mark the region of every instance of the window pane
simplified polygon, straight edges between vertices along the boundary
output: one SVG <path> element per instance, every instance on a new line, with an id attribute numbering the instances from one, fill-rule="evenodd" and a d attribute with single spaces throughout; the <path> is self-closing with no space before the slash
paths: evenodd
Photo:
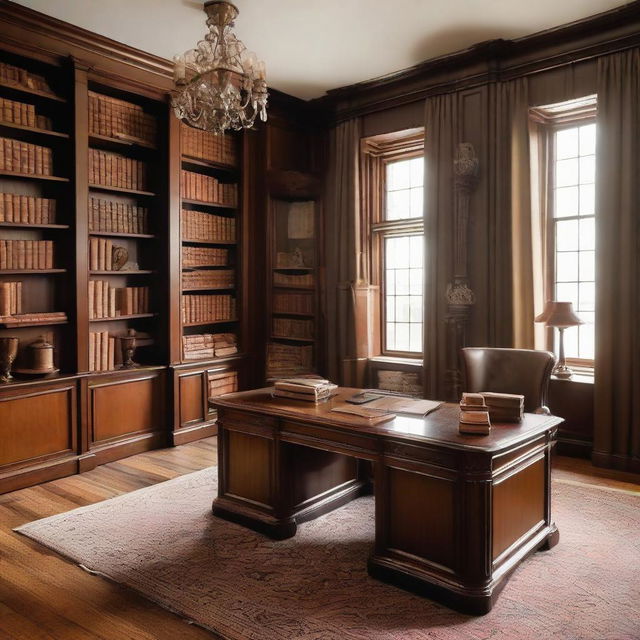
<path id="1" fill-rule="evenodd" d="M 423 271 L 422 266 L 424 246 L 424 235 L 407 235 L 396 237 L 386 237 L 384 243 L 386 268 L 384 272 L 385 281 L 384 286 L 385 299 L 384 303 L 386 312 L 385 317 L 386 326 L 384 332 L 386 340 L 385 347 L 386 351 L 421 352 L 422 348 L 423 314 Z"/>
<path id="2" fill-rule="evenodd" d="M 591 250 L 595 249 L 595 218 L 587 218 L 579 220 L 579 227 L 580 249 L 585 250 Z"/>
<path id="3" fill-rule="evenodd" d="M 580 184 L 591 184 L 595 182 L 595 158 L 594 154 L 589 156 L 581 157 L 579 161 L 580 165 Z"/>
<path id="4" fill-rule="evenodd" d="M 594 359 L 595 353 L 595 333 L 593 324 L 588 324 L 579 326 L 579 357 L 586 359 Z"/>
<path id="5" fill-rule="evenodd" d="M 556 186 L 561 187 L 577 185 L 579 181 L 579 162 L 577 158 L 564 160 L 556 162 Z"/>
<path id="6" fill-rule="evenodd" d="M 578 156 L 578 132 L 577 128 L 561 130 L 556 133 L 556 159 L 562 159 L 569 158 Z"/>
<path id="7" fill-rule="evenodd" d="M 578 252 L 559 252 L 556 256 L 556 282 L 564 282 L 577 281 L 579 273 L 578 264 L 579 266 L 578 256 Z"/>
<path id="8" fill-rule="evenodd" d="M 410 161 L 399 161 L 387 164 L 387 190 L 391 190 L 406 189 L 410 187 L 410 178 L 411 172 L 410 165 Z"/>
<path id="9" fill-rule="evenodd" d="M 556 294 L 555 298 L 557 301 L 570 302 L 574 305 L 574 310 L 578 308 L 578 283 L 556 283 Z"/>
<path id="10" fill-rule="evenodd" d="M 595 154 L 596 150 L 596 125 L 595 123 L 586 125 L 580 127 L 579 137 L 580 151 L 580 155 L 588 155 Z"/>
<path id="11" fill-rule="evenodd" d="M 410 217 L 410 199 L 408 190 L 401 190 L 399 191 L 389 191 L 387 194 L 387 201 L 386 220 L 393 220 L 402 219 Z"/>
<path id="12" fill-rule="evenodd" d="M 564 330 L 564 338 L 565 356 L 570 358 L 574 358 L 579 357 L 578 344 L 578 327 L 570 327 Z"/>
<path id="13" fill-rule="evenodd" d="M 580 315 L 584 312 L 594 311 L 595 307 L 595 283 L 591 282 L 579 283 L 579 303 L 576 309 Z"/>
<path id="14" fill-rule="evenodd" d="M 579 279 L 582 281 L 595 281 L 595 251 L 584 251 L 579 253 Z"/>
<path id="15" fill-rule="evenodd" d="M 580 185 L 580 215 L 593 215 L 595 212 L 595 185 L 591 184 L 592 185 Z"/>
<path id="16" fill-rule="evenodd" d="M 410 164 L 410 182 L 412 187 L 422 186 L 424 177 L 424 158 L 422 157 L 411 159 Z"/>
<path id="17" fill-rule="evenodd" d="M 560 221 L 556 223 L 556 251 L 574 251 L 579 249 L 578 220 L 569 220 L 567 221 Z"/>
<path id="18" fill-rule="evenodd" d="M 421 218 L 423 215 L 423 191 L 421 187 L 419 188 L 414 188 L 410 190 L 410 213 L 408 217 L 415 218 Z"/>
<path id="19" fill-rule="evenodd" d="M 555 217 L 563 217 L 578 215 L 578 196 L 579 194 L 578 187 L 565 187 L 556 189 L 555 193 L 556 197 L 555 202 Z"/>

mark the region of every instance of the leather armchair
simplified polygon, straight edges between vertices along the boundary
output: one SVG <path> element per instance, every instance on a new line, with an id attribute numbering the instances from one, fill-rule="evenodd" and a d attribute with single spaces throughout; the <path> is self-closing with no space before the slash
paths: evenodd
<path id="1" fill-rule="evenodd" d="M 521 349 L 470 347 L 462 349 L 464 391 L 471 392 L 489 391 L 524 395 L 524 410 L 528 412 L 549 414 L 550 412 L 546 405 L 551 372 L 555 363 L 555 357 L 552 353 L 545 351 Z"/>

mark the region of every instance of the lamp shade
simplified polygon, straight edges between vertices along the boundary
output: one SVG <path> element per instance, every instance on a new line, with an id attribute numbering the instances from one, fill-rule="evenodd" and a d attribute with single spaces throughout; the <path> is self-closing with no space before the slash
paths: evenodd
<path id="1" fill-rule="evenodd" d="M 584 324 L 584 322 L 574 313 L 572 303 L 570 302 L 547 301 L 545 308 L 542 313 L 535 318 L 535 322 L 544 322 L 546 326 L 564 328 Z"/>

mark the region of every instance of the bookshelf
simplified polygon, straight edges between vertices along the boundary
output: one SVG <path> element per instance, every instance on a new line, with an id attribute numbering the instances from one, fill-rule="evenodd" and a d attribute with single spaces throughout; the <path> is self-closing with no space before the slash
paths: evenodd
<path id="1" fill-rule="evenodd" d="M 239 196 L 240 187 L 239 174 L 240 161 L 239 142 L 236 135 L 228 134 L 217 136 L 180 124 L 181 168 L 180 172 L 181 220 L 181 358 L 183 363 L 205 361 L 215 363 L 217 359 L 236 354 L 239 350 L 238 268 L 239 262 L 240 205 Z"/>
<path id="2" fill-rule="evenodd" d="M 305 188 L 299 189 L 300 173 L 291 181 L 291 172 L 272 172 L 272 180 L 278 184 L 278 189 L 272 189 L 270 220 L 270 242 L 269 261 L 270 311 L 266 363 L 266 376 L 268 380 L 278 377 L 318 372 L 317 341 L 319 306 L 318 270 L 319 262 L 318 235 L 319 223 L 319 211 L 315 181 L 311 175 L 305 176 Z"/>
<path id="3" fill-rule="evenodd" d="M 106 84 L 90 83 L 87 91 L 88 113 L 88 313 L 89 329 L 88 370 L 94 372 L 114 371 L 122 366 L 121 338 L 135 332 L 137 344 L 135 359 L 141 365 L 157 365 L 164 361 L 165 337 L 157 319 L 163 294 L 159 289 L 160 279 L 153 277 L 161 270 L 158 261 L 162 254 L 160 229 L 167 226 L 161 194 L 166 178 L 166 141 L 161 131 L 166 130 L 166 104 Z"/>

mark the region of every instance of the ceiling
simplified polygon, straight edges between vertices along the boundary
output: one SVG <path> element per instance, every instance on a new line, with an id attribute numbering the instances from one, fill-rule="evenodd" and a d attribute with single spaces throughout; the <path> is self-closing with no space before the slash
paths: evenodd
<path id="1" fill-rule="evenodd" d="M 409 67 L 427 59 L 466 48 L 476 43 L 497 38 L 512 39 L 570 22 L 626 4 L 619 0 L 283 0 L 234 0 L 240 11 L 235 31 L 244 44 L 266 62 L 268 83 L 272 87 L 304 99 L 319 97 L 327 90 L 367 80 Z M 167 58 L 192 48 L 206 31 L 202 0 L 17 0 L 20 4 L 148 52 Z"/>

